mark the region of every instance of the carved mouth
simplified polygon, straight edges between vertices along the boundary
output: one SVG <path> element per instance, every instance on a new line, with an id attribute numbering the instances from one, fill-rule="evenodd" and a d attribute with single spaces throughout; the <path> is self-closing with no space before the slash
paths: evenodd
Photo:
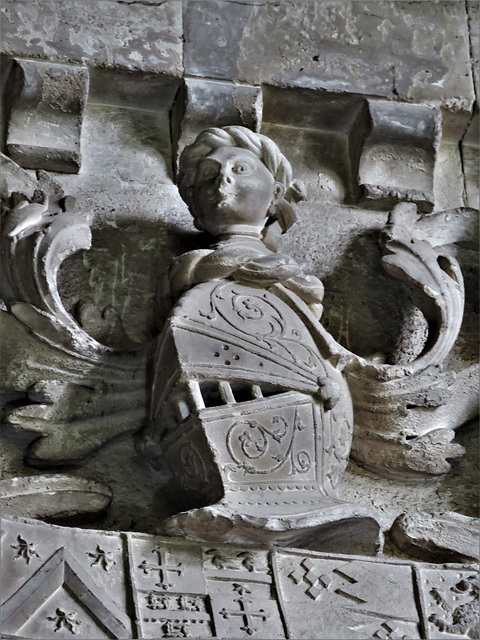
<path id="1" fill-rule="evenodd" d="M 221 207 L 228 205 L 236 198 L 236 192 L 219 190 L 211 195 L 210 199 L 212 203 L 214 203 Z"/>

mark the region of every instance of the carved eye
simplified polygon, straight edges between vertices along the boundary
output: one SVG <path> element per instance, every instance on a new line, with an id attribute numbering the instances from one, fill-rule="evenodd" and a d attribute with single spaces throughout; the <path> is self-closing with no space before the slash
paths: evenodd
<path id="1" fill-rule="evenodd" d="M 243 163 L 236 163 L 233 167 L 232 169 L 233 173 L 242 174 L 240 173 L 245 173 L 249 172 L 250 168 L 249 166 Z"/>

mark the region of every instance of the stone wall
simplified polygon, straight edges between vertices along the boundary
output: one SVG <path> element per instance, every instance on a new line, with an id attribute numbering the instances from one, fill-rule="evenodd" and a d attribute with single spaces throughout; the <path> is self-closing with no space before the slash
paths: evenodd
<path id="1" fill-rule="evenodd" d="M 339 343 L 359 356 L 393 364 L 408 362 L 416 346 L 410 335 L 421 332 L 426 320 L 414 307 L 405 289 L 382 269 L 379 236 L 395 203 L 416 204 L 423 236 L 435 246 L 449 246 L 461 267 L 465 283 L 465 314 L 459 337 L 443 366 L 449 377 L 440 381 L 447 400 L 438 406 L 424 405 L 421 411 L 434 411 L 438 426 L 460 427 L 455 440 L 467 449 L 464 457 L 452 463 L 451 471 L 425 478 L 381 477 L 352 460 L 340 486 L 340 498 L 372 506 L 387 532 L 399 514 L 419 510 L 476 516 L 478 447 L 474 422 L 477 413 L 478 357 L 478 117 L 479 4 L 473 0 L 440 2 L 193 0 L 4 0 L 2 8 L 2 198 L 19 191 L 32 200 L 38 188 L 59 204 L 57 214 L 66 216 L 66 239 L 55 283 L 64 309 L 92 339 L 109 348 L 140 355 L 121 361 L 129 375 L 118 389 L 108 349 L 95 357 L 104 359 L 98 372 L 68 358 L 74 350 L 67 338 L 35 335 L 12 294 L 3 295 L 2 368 L 6 425 L 1 436 L 5 513 L 70 523 L 111 531 L 123 530 L 150 534 L 182 504 L 165 466 L 149 467 L 135 447 L 134 435 L 147 420 L 150 350 L 170 308 L 157 294 L 172 258 L 205 242 L 178 193 L 176 182 L 179 155 L 201 130 L 211 126 L 242 125 L 271 137 L 290 160 L 295 176 L 305 183 L 309 197 L 298 206 L 298 221 L 282 239 L 280 248 L 321 279 L 325 287 L 323 325 Z M 92 489 L 78 483 L 85 479 L 100 482 L 98 509 L 91 508 Z M 26 489 L 15 489 L 11 477 L 32 478 Z M 387 538 L 385 555 L 405 555 Z M 62 356 L 52 355 L 50 341 L 64 344 Z M 105 384 L 117 394 L 105 410 Z M 55 492 L 55 504 L 43 503 L 39 496 Z M 67 372 L 72 391 L 56 383 Z M 18 266 L 21 283 L 30 263 Z M 53 488 L 51 473 L 63 473 Z M 378 637 L 394 637 L 386 626 Z M 82 412 L 87 404 L 93 409 L 86 417 Z"/>

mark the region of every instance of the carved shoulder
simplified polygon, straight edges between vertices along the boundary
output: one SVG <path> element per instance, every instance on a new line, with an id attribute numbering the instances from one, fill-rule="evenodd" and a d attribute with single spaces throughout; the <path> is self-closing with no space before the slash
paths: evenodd
<path id="1" fill-rule="evenodd" d="M 196 283 L 194 276 L 195 268 L 201 259 L 214 252 L 212 249 L 198 249 L 183 254 L 175 259 L 172 263 L 169 270 L 170 292 L 174 299 L 176 299 Z"/>

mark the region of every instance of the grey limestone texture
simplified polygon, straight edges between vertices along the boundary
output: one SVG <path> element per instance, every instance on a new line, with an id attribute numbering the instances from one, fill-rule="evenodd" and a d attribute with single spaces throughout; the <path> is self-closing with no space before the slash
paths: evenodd
<path id="1" fill-rule="evenodd" d="M 182 5 L 180 1 L 134 3 L 105 0 L 86 0 L 79 3 L 48 0 L 37 4 L 21 0 L 3 3 L 2 12 L 3 43 L 9 54 L 38 59 L 50 59 L 63 62 L 108 68 L 162 72 L 172 76 L 182 75 Z"/>
<path id="2" fill-rule="evenodd" d="M 399 638 L 434 640 L 478 637 L 478 577 L 473 564 L 437 565 L 398 560 L 381 560 L 352 555 L 324 554 L 285 548 L 250 547 L 230 545 L 207 545 L 145 534 L 90 531 L 54 526 L 23 518 L 2 518 L 1 561 L 7 572 L 3 586 L 2 629 L 6 637 L 39 638 L 74 637 L 86 639 L 184 637 L 211 638 L 344 638 L 349 640 Z"/>
<path id="3" fill-rule="evenodd" d="M 478 553 L 478 59 L 478 2 L 183 0 L 4 0 L 1 9 L 1 318 L 2 426 L 0 435 L 1 631 L 8 639 L 186 637 L 478 639 Z M 289 160 L 295 180 L 287 200 L 277 205 L 265 244 L 235 236 L 227 248 L 210 214 L 201 221 L 177 189 L 185 174 L 182 153 L 205 128 L 239 126 L 268 137 Z M 255 317 L 259 295 L 274 328 L 269 345 L 276 359 L 265 374 L 248 358 L 265 352 L 269 333 Z M 214 266 L 196 279 L 193 263 L 211 252 Z M 297 331 L 294 350 L 284 350 L 287 329 Z M 309 287 L 287 281 L 309 276 Z M 238 315 L 237 296 L 249 300 Z M 224 357 L 223 345 L 242 360 Z"/>
<path id="4" fill-rule="evenodd" d="M 11 107 L 12 113 L 9 123 L 6 143 L 9 156 L 22 166 L 32 169 L 39 168 L 50 170 L 77 173 L 80 168 L 81 160 L 80 143 L 81 123 L 88 93 L 88 73 L 87 68 L 45 63 L 34 63 L 27 61 L 17 61 L 14 68 L 11 72 L 14 76 L 11 81 L 19 91 L 13 90 L 14 94 Z M 58 129 L 62 130 L 62 136 L 58 136 Z"/>

